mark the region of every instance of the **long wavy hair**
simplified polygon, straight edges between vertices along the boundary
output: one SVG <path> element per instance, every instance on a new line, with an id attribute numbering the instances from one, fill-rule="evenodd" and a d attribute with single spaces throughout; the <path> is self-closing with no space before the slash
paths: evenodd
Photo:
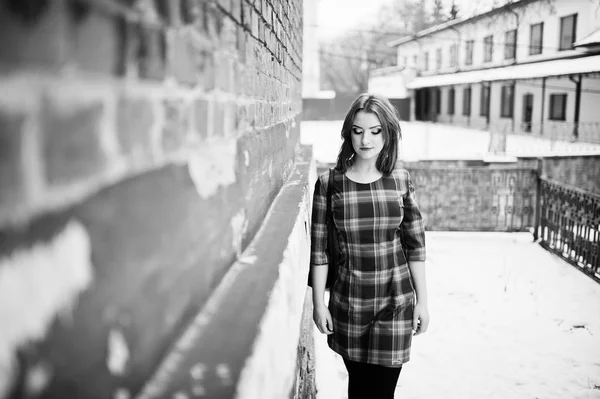
<path id="1" fill-rule="evenodd" d="M 360 111 L 368 112 L 377 115 L 382 127 L 384 143 L 383 147 L 376 161 L 376 168 L 385 175 L 389 175 L 394 170 L 398 156 L 398 148 L 401 137 L 401 129 L 398 115 L 394 107 L 387 98 L 367 93 L 363 93 L 357 97 L 351 106 L 344 120 L 341 133 L 343 141 L 339 152 L 335 169 L 344 174 L 353 164 L 356 154 L 353 147 L 351 138 L 354 121 L 356 114 Z"/>

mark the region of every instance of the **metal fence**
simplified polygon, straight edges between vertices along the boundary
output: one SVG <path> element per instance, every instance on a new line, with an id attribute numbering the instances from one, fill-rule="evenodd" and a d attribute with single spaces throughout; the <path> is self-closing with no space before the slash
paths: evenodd
<path id="1" fill-rule="evenodd" d="M 534 231 L 534 239 L 541 239 L 540 244 L 545 248 L 557 254 L 600 283 L 600 196 L 561 183 L 544 177 L 540 177 L 539 193 L 540 197 L 540 226 Z"/>

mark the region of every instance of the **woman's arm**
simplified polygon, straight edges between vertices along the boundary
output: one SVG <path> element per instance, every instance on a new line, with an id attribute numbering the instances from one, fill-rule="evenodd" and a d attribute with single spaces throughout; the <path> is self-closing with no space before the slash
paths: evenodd
<path id="1" fill-rule="evenodd" d="M 416 293 L 416 303 L 413 318 L 413 329 L 416 335 L 426 332 L 429 324 L 429 318 L 427 292 L 426 277 L 425 261 L 409 261 L 409 266 L 413 280 Z"/>
<path id="2" fill-rule="evenodd" d="M 310 264 L 312 275 L 313 313 L 313 319 L 321 333 L 331 334 L 333 330 L 332 319 L 329 310 L 325 305 L 324 298 L 325 289 L 328 272 L 327 235 L 326 209 L 327 207 L 326 191 L 320 177 L 315 184 L 313 199 L 311 227 L 311 257 Z"/>
<path id="3" fill-rule="evenodd" d="M 427 330 L 429 322 L 427 286 L 426 282 L 425 261 L 426 257 L 425 246 L 425 229 L 424 222 L 416 201 L 414 193 L 414 187 L 409 173 L 407 171 L 406 180 L 406 194 L 404 197 L 404 218 L 402 223 L 403 235 L 407 252 L 407 258 L 416 293 L 416 302 L 413 319 L 413 329 L 416 335 L 423 333 Z"/>

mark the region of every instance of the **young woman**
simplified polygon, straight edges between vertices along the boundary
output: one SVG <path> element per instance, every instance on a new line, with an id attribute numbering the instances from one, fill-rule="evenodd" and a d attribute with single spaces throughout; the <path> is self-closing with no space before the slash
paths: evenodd
<path id="1" fill-rule="evenodd" d="M 328 334 L 328 345 L 342 357 L 349 374 L 348 399 L 392 399 L 402 365 L 409 360 L 412 336 L 424 333 L 427 329 L 429 322 L 425 268 L 425 238 L 423 221 L 414 196 L 414 188 L 408 171 L 396 167 L 400 134 L 399 120 L 393 107 L 387 99 L 362 93 L 354 102 L 345 118 L 342 129 L 343 142 L 334 171 L 333 181 L 329 181 L 329 172 L 322 173 L 316 182 L 313 201 L 311 259 L 314 310 L 313 319 L 321 333 Z M 332 212 L 339 243 L 340 259 L 337 279 L 331 288 L 329 304 L 324 303 L 325 286 L 328 269 L 326 211 L 327 187 L 332 183 Z"/>

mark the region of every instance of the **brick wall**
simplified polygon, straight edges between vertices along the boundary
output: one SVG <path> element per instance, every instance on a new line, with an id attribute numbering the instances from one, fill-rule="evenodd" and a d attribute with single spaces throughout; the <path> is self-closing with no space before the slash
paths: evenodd
<path id="1" fill-rule="evenodd" d="M 600 155 L 574 155 L 572 156 L 547 156 L 542 158 L 542 175 L 560 182 L 600 195 Z M 536 158 L 519 158 L 519 163 L 524 166 L 529 166 L 536 167 L 538 162 Z"/>
<path id="2" fill-rule="evenodd" d="M 207 302 L 217 285 L 257 232 L 273 200 L 292 171 L 299 137 L 302 1 L 266 0 L 120 0 L 1 0 L 0 5 L 0 321 L 0 397 L 129 397 L 140 391 L 177 339 Z"/>

